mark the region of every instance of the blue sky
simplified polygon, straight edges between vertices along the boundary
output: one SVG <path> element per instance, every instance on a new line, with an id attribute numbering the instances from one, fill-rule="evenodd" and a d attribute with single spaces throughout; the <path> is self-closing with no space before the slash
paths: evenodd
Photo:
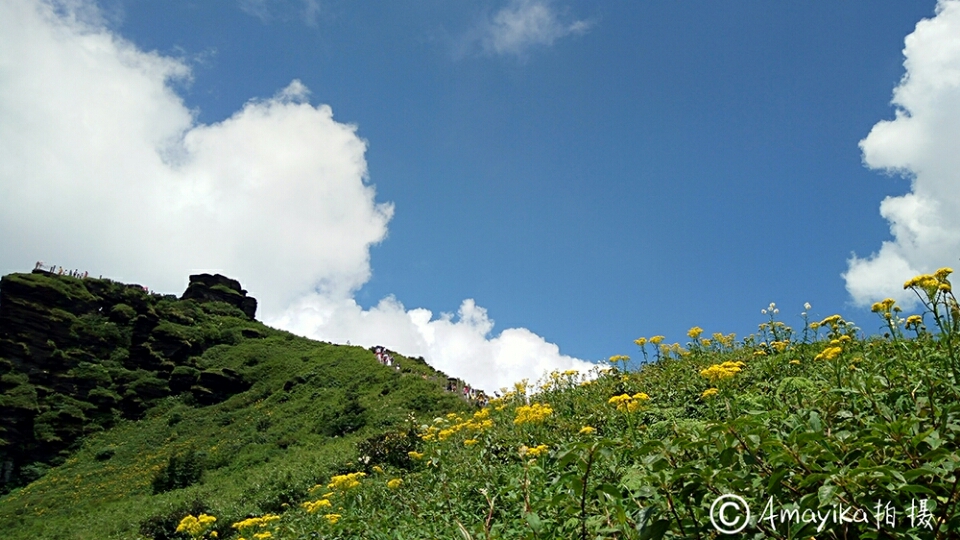
<path id="1" fill-rule="evenodd" d="M 275 256 L 258 255 L 257 241 L 245 242 L 242 231 L 220 258 L 200 256 L 216 235 L 194 230 L 147 254 L 99 251 L 98 228 L 83 229 L 67 241 L 49 230 L 31 230 L 27 241 L 4 246 L 3 272 L 28 269 L 38 259 L 179 293 L 189 270 L 216 270 L 238 278 L 265 301 L 267 321 L 332 341 L 386 345 L 427 359 L 492 388 L 535 368 L 564 367 L 635 351 L 634 338 L 659 334 L 683 343 L 689 327 L 747 335 L 764 319 L 759 310 L 776 301 L 785 322 L 798 326 L 804 301 L 815 318 L 841 312 L 870 333 L 879 327 L 876 317 L 858 305 L 897 291 L 902 274 L 957 263 L 957 226 L 946 217 L 930 225 L 947 232 L 925 239 L 906 214 L 880 216 L 881 200 L 909 195 L 923 174 L 950 160 L 949 148 L 903 157 L 895 149 L 916 146 L 903 132 L 860 148 L 878 122 L 895 119 L 898 106 L 916 118 L 954 118 L 960 95 L 949 77 L 941 94 L 903 91 L 916 100 L 892 106 L 894 88 L 905 85 L 904 40 L 925 17 L 949 30 L 917 33 L 916 63 L 954 49 L 957 1 L 924 2 L 592 2 L 529 0 L 474 2 L 351 2 L 311 0 L 168 1 L 84 0 L 56 8 L 37 24 L 68 29 L 78 44 L 62 41 L 46 55 L 8 54 L 2 60 L 26 81 L 42 63 L 83 47 L 83 35 L 99 34 L 152 61 L 118 63 L 142 74 L 171 95 L 153 98 L 138 89 L 130 110 L 171 107 L 157 118 L 185 117 L 170 132 L 186 141 L 182 162 L 161 161 L 185 185 L 213 173 L 197 163 L 228 163 L 244 150 L 231 145 L 194 162 L 189 132 L 226 132 L 246 109 L 332 110 L 330 129 L 344 136 L 342 149 L 319 133 L 300 152 L 325 156 L 302 180 L 321 183 L 325 164 L 365 163 L 352 172 L 349 197 L 326 191 L 336 204 L 261 211 L 253 203 L 230 207 L 229 173 L 218 190 L 191 188 L 189 200 L 207 209 L 201 222 L 213 232 L 243 208 L 243 225 L 284 238 Z M 90 129 L 111 113 L 96 85 L 139 88 L 123 76 L 87 67 L 65 78 L 65 87 L 93 80 L 88 98 L 63 95 L 64 109 L 108 111 L 83 122 Z M 292 128 L 282 127 L 282 137 L 257 127 L 235 136 L 260 148 L 283 148 Z M 18 196 L 31 162 L 22 157 L 21 169 L 0 170 L 0 187 Z M 958 54 L 911 79 L 916 86 L 960 65 Z M 93 183 L 111 152 L 77 161 Z M 13 20 L 50 4 L 17 0 L 5 20 Z M 117 186 L 132 186 L 136 165 L 116 166 Z M 960 123 L 931 121 L 930 133 L 957 135 Z M 948 172 L 927 183 L 949 193 L 959 180 Z M 30 228 L 27 217 L 10 213 L 2 225 Z M 303 275 L 275 274 L 270 260 L 280 267 L 309 268 Z M 955 198 L 938 210 L 923 215 L 951 216 L 957 205 Z M 97 226 L 121 229 L 123 211 Z M 47 156 L 64 150 L 37 135 Z M 520 328 L 513 346 L 499 332 Z M 7 85 L 0 102 L 26 86 Z M 875 161 L 865 164 L 865 151 L 877 147 Z M 260 170 L 252 157 L 237 168 Z M 33 127 L 56 118 L 23 119 Z M 13 134 L 17 121 L 0 119 Z M 285 182 L 282 166 L 271 181 Z"/>

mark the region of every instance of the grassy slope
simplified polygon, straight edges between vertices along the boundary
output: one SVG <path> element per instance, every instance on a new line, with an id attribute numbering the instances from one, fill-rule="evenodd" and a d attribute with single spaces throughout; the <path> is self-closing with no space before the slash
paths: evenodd
<path id="1" fill-rule="evenodd" d="M 0 499 L 0 535 L 6 538 L 135 538 L 143 522 L 172 513 L 178 522 L 186 510 L 215 512 L 219 515 L 241 517 L 249 513 L 280 510 L 282 504 L 304 497 L 308 488 L 352 459 L 357 440 L 404 422 L 410 411 L 430 415 L 436 410 L 465 409 L 465 402 L 441 390 L 444 382 L 433 369 L 415 360 L 397 357 L 404 373 L 380 365 L 368 350 L 320 343 L 262 327 L 268 337 L 210 349 L 200 359 L 201 368 L 228 367 L 244 373 L 248 380 L 256 381 L 251 389 L 210 407 L 187 406 L 182 398 L 167 398 L 140 422 L 124 422 L 112 429 L 88 438 L 80 451 L 39 480 Z M 153 496 L 151 481 L 172 455 L 183 455 L 192 450 L 198 452 L 206 469 L 201 483 Z M 364 429 L 343 437 L 328 437 L 329 425 L 341 419 L 351 391 L 362 407 Z"/>
<path id="2" fill-rule="evenodd" d="M 717 533 L 710 521 L 710 505 L 722 493 L 743 495 L 757 517 L 773 496 L 777 519 L 754 521 L 740 538 L 951 538 L 960 528 L 960 516 L 957 512 L 960 416 L 960 391 L 950 374 L 956 365 L 945 340 L 923 332 L 919 339 L 864 340 L 853 337 L 854 327 L 836 319 L 807 344 L 780 325 L 768 328 L 779 335 L 747 340 L 731 347 L 716 344 L 690 347 L 634 372 L 607 371 L 588 384 L 571 374 L 556 374 L 544 381 L 546 388 L 536 393 L 523 386 L 482 413 L 446 415 L 423 426 L 423 456 L 412 471 L 387 466 L 359 479 L 359 486 L 337 490 L 333 477 L 324 478 L 305 500 L 317 504 L 315 512 L 292 505 L 265 527 L 246 529 L 244 538 L 269 532 L 273 538 L 715 538 Z M 815 524 L 778 516 L 780 508 L 828 514 L 842 504 L 863 510 L 870 523 L 826 523 L 821 532 Z M 923 499 L 930 505 L 932 530 L 910 525 L 908 510 Z M 217 516 L 218 536 L 237 538 L 233 517 Z M 876 525 L 876 502 L 896 511 L 896 523 Z M 742 364 L 711 381 L 709 368 Z M 538 415 L 530 406 L 549 404 L 550 413 Z M 822 355 L 833 347 L 839 353 Z"/>
<path id="3" fill-rule="evenodd" d="M 758 335 L 736 343 L 719 339 L 664 350 L 664 357 L 635 371 L 609 370 L 586 382 L 574 374 L 553 374 L 536 392 L 524 384 L 483 411 L 466 410 L 463 403 L 408 375 L 422 388 L 408 387 L 379 396 L 397 377 L 359 349 L 327 346 L 273 332 L 266 340 L 244 342 L 228 355 L 212 348 L 203 360 L 236 368 L 256 357 L 261 374 L 255 387 L 218 405 L 194 410 L 172 400 L 152 411 L 144 422 L 124 424 L 90 440 L 74 458 L 35 483 L 0 500 L 0 530 L 9 538 L 133 538 L 144 519 L 164 516 L 169 526 L 187 515 L 211 514 L 219 538 L 330 538 L 717 538 L 710 520 L 710 505 L 721 493 L 741 494 L 757 516 L 772 497 L 777 508 L 829 512 L 840 504 L 868 510 L 870 523 L 827 523 L 821 532 L 815 523 L 754 521 L 739 538 L 951 538 L 960 528 L 958 511 L 960 408 L 955 319 L 943 319 L 945 311 L 957 315 L 951 295 L 935 293 L 943 326 L 937 336 L 918 326 L 910 333 L 895 321 L 889 339 L 861 339 L 853 325 L 831 317 L 818 332 L 794 332 L 772 319 Z M 323 365 L 342 379 L 364 379 L 360 402 L 370 411 L 371 432 L 405 424 L 404 404 L 451 412 L 435 419 L 433 410 L 418 413 L 421 451 L 412 462 L 357 463 L 356 436 L 330 440 L 316 433 L 317 418 L 344 405 L 337 385 L 307 377 Z M 172 451 L 193 447 L 206 454 L 210 469 L 200 484 L 151 496 L 148 479 Z M 935 531 L 910 525 L 908 510 L 926 499 Z M 272 522 L 239 532 L 230 526 L 249 516 L 277 516 Z M 875 524 L 877 501 L 897 511 L 895 524 Z M 404 457 L 409 446 L 385 441 L 383 457 Z M 367 473 L 354 488 L 335 476 L 355 471 Z M 298 374 L 307 382 L 284 392 L 281 386 Z M 103 462 L 95 457 L 114 446 L 115 454 Z M 210 538 L 210 528 L 184 537 Z M 926 312 L 926 323 L 933 327 L 938 319 Z M 301 505 L 313 501 L 313 513 Z"/>

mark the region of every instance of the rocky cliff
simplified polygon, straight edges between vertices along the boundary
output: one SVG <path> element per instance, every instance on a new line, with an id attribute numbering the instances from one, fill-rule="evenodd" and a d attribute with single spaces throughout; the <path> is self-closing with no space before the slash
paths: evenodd
<path id="1" fill-rule="evenodd" d="M 252 321 L 256 311 L 256 300 L 246 295 L 238 282 L 224 276 L 203 274 L 191 277 L 189 287 L 181 298 L 148 293 L 144 287 L 101 279 L 83 279 L 36 270 L 30 274 L 11 274 L 0 279 L 0 493 L 35 478 L 46 466 L 60 462 L 83 434 L 109 427 L 119 418 L 138 418 L 149 406 L 170 395 L 184 394 L 199 406 L 216 403 L 251 386 L 234 370 L 204 368 L 196 358 L 210 347 L 260 337 L 259 324 Z"/>

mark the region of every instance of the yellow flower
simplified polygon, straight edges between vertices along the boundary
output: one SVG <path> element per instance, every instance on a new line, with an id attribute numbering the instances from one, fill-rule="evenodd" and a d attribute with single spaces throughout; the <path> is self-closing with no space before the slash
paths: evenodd
<path id="1" fill-rule="evenodd" d="M 549 447 L 543 444 L 537 446 L 532 448 L 528 448 L 525 446 L 521 446 L 521 456 L 528 456 L 534 458 L 536 458 L 544 454 L 548 451 Z"/>
<path id="2" fill-rule="evenodd" d="M 647 343 L 647 339 L 644 337 L 642 337 L 635 340 L 634 343 L 639 346 L 642 347 Z"/>
<path id="3" fill-rule="evenodd" d="M 272 533 L 269 531 L 263 531 L 265 532 L 256 533 L 252 536 L 256 540 L 264 540 L 268 539 L 272 537 Z"/>
<path id="4" fill-rule="evenodd" d="M 718 388 L 708 388 L 701 394 L 701 398 L 704 399 L 711 397 L 715 395 L 719 392 Z"/>
<path id="5" fill-rule="evenodd" d="M 387 483 L 387 487 L 390 489 L 397 489 L 402 485 L 403 481 L 401 478 L 396 478 L 389 480 Z"/>
<path id="6" fill-rule="evenodd" d="M 650 337 L 649 342 L 655 345 L 659 345 L 665 338 L 665 336 L 659 335 Z"/>
<path id="7" fill-rule="evenodd" d="M 359 479 L 364 477 L 367 475 L 362 472 L 356 472 L 343 475 L 337 475 L 332 477 L 330 482 L 326 487 L 330 489 L 345 491 L 360 486 L 360 482 Z"/>
<path id="8" fill-rule="evenodd" d="M 944 267 L 937 270 L 934 275 L 939 280 L 944 280 L 949 274 L 953 273 L 953 269 L 948 267 Z"/>
<path id="9" fill-rule="evenodd" d="M 424 454 L 419 452 L 413 451 L 409 451 L 408 454 L 409 457 L 414 460 L 421 460 L 424 456 Z"/>
<path id="10" fill-rule="evenodd" d="M 835 346 L 825 348 L 820 354 L 815 357 L 815 360 L 832 360 L 838 357 L 842 352 L 842 348 Z"/>
<path id="11" fill-rule="evenodd" d="M 334 514 L 330 513 L 332 514 L 325 514 L 324 517 L 328 522 L 328 523 L 332 525 L 337 523 L 341 518 L 342 516 L 339 514 Z"/>
<path id="12" fill-rule="evenodd" d="M 608 401 L 608 403 L 618 406 L 622 403 L 627 402 L 631 399 L 631 396 L 627 394 L 623 394 L 611 397 Z"/>
<path id="13" fill-rule="evenodd" d="M 835 314 L 824 319 L 818 323 L 818 327 L 821 326 L 836 326 L 843 322 L 841 315 Z M 813 325 L 811 322 L 811 328 Z"/>
<path id="14" fill-rule="evenodd" d="M 198 516 L 188 515 L 182 519 L 175 532 L 186 532 L 194 537 L 202 536 L 210 527 L 216 521 L 216 517 L 202 513 Z"/>
<path id="15" fill-rule="evenodd" d="M 742 371 L 742 368 L 745 364 L 739 361 L 727 361 L 720 364 L 714 364 L 705 369 L 700 372 L 701 376 L 705 377 L 714 383 L 731 378 L 738 373 Z"/>
<path id="16" fill-rule="evenodd" d="M 373 471 L 380 474 L 384 473 L 384 471 L 381 467 L 377 465 L 372 468 Z"/>
<path id="17" fill-rule="evenodd" d="M 516 415 L 514 423 L 518 424 L 542 422 L 546 417 L 550 416 L 553 412 L 552 408 L 547 404 L 533 403 L 532 405 L 526 406 L 521 406 L 516 409 Z"/>
<path id="18" fill-rule="evenodd" d="M 467 439 L 465 440 L 464 441 L 464 445 L 469 446 L 475 445 L 479 442 L 475 439 Z"/>
<path id="19" fill-rule="evenodd" d="M 584 425 L 578 433 L 578 434 L 583 435 L 590 435 L 594 433 L 595 433 L 596 429 L 590 426 L 585 426 Z"/>
<path id="20" fill-rule="evenodd" d="M 698 326 L 694 326 L 690 330 L 689 329 L 687 334 L 691 339 L 696 340 L 703 333 L 703 329 Z"/>
<path id="21" fill-rule="evenodd" d="M 906 328 L 909 329 L 912 327 L 919 328 L 922 324 L 923 321 L 921 315 L 909 315 L 906 320 Z"/>
<path id="22" fill-rule="evenodd" d="M 649 400 L 649 396 L 642 392 L 640 392 L 632 396 L 626 393 L 616 396 L 611 397 L 608 401 L 609 404 L 616 406 L 617 410 L 629 412 L 635 412 L 641 408 L 642 408 L 642 402 Z"/>
<path id="23" fill-rule="evenodd" d="M 313 513 L 322 508 L 328 508 L 332 506 L 332 504 L 327 498 L 323 498 L 316 501 L 308 501 L 301 504 L 301 506 L 309 513 Z M 234 527 L 238 529 L 242 527 L 236 527 L 240 524 L 235 524 Z"/>
<path id="24" fill-rule="evenodd" d="M 241 531 L 247 528 L 258 527 L 262 528 L 282 518 L 278 515 L 270 514 L 263 515 L 265 516 L 249 518 L 233 524 L 231 527 Z M 329 501 L 325 501 L 328 505 L 329 505 Z M 308 502 L 303 504 L 309 504 Z"/>

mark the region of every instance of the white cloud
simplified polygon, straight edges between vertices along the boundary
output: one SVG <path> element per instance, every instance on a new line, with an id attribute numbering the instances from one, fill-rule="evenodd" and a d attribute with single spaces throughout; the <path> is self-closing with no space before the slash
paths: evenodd
<path id="1" fill-rule="evenodd" d="M 310 26 L 315 26 L 321 10 L 320 0 L 238 0 L 238 4 L 241 10 L 266 24 L 278 16 L 282 19 L 286 19 L 291 13 L 297 13 L 304 23 Z"/>
<path id="2" fill-rule="evenodd" d="M 470 299 L 463 301 L 456 315 L 442 314 L 436 319 L 428 309 L 407 309 L 393 297 L 385 298 L 370 310 L 364 310 L 351 298 L 335 299 L 325 295 L 315 294 L 302 298 L 281 316 L 270 322 L 293 332 L 341 343 L 349 340 L 354 344 L 369 346 L 382 343 L 409 356 L 421 356 L 427 359 L 435 368 L 468 381 L 478 388 L 492 391 L 526 378 L 533 382 L 547 371 L 573 369 L 588 371 L 594 364 L 560 354 L 558 346 L 523 328 L 505 329 L 498 336 L 490 337 L 495 322 L 488 317 L 486 310 Z"/>
<path id="3" fill-rule="evenodd" d="M 471 35 L 478 41 L 484 52 L 489 54 L 522 56 L 531 48 L 537 46 L 550 46 L 557 40 L 569 35 L 584 34 L 592 24 L 584 20 L 569 22 L 562 22 L 551 0 L 511 0 L 509 4 L 498 11 L 490 20 L 486 21 Z"/>
<path id="4" fill-rule="evenodd" d="M 270 13 L 267 4 L 267 0 L 239 0 L 239 6 L 242 11 L 250 15 L 259 19 L 263 22 L 268 22 Z"/>
<path id="5" fill-rule="evenodd" d="M 852 257 L 844 277 L 853 300 L 861 305 L 889 296 L 912 304 L 914 297 L 901 289 L 903 282 L 918 273 L 932 272 L 939 267 L 956 265 L 960 252 L 960 154 L 957 144 L 960 139 L 960 0 L 940 0 L 935 18 L 922 20 L 905 40 L 905 75 L 895 89 L 892 102 L 896 109 L 895 119 L 877 123 L 860 145 L 867 167 L 909 177 L 912 181 L 911 192 L 901 196 L 885 198 L 880 207 L 880 214 L 889 221 L 893 240 L 882 243 L 880 251 L 866 258 Z"/>
<path id="6" fill-rule="evenodd" d="M 366 183 L 365 145 L 354 126 L 335 121 L 329 105 L 311 106 L 307 87 L 295 80 L 270 99 L 252 100 L 225 121 L 200 125 L 170 85 L 190 77 L 190 68 L 181 61 L 142 51 L 108 30 L 95 15 L 95 4 L 75 0 L 57 5 L 33 0 L 0 1 L 0 273 L 30 269 L 36 260 L 146 285 L 160 291 L 181 293 L 191 272 L 218 271 L 238 279 L 260 300 L 262 317 L 321 340 L 385 345 L 403 353 L 423 356 L 442 369 L 488 389 L 511 383 L 515 377 L 539 377 L 541 369 L 581 365 L 542 338 L 524 329 L 509 329 L 491 338 L 493 322 L 471 301 L 464 301 L 457 320 L 421 309 L 408 310 L 390 297 L 371 310 L 361 310 L 351 295 L 370 278 L 369 249 L 385 238 L 394 206 L 375 202 L 375 189 Z"/>

